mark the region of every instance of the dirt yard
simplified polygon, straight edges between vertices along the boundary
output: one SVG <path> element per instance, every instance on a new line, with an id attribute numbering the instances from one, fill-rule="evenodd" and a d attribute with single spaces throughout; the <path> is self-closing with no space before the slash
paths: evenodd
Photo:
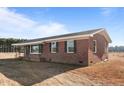
<path id="1" fill-rule="evenodd" d="M 0 85 L 14 85 L 12 86 L 19 85 L 36 85 L 34 86 L 41 85 L 81 85 L 124 85 L 124 53 L 110 53 L 110 59 L 108 62 L 104 62 L 96 64 L 92 66 L 87 67 L 83 67 L 72 65 L 60 64 L 54 63 L 36 62 L 32 62 L 13 60 L 1 60 L 0 63 Z"/>
<path id="2" fill-rule="evenodd" d="M 1 53 L 0 51 L 0 59 L 13 59 L 21 57 L 25 56 L 24 55 L 23 53 L 14 52 L 10 52 L 4 53 L 5 52 Z"/>

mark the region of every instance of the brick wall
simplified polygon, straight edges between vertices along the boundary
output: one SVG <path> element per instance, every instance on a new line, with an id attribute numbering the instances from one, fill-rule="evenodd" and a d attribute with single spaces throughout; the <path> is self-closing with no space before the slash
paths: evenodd
<path id="1" fill-rule="evenodd" d="M 88 50 L 88 39 L 83 39 L 85 40 L 77 40 L 76 43 L 76 53 L 66 53 L 65 50 L 65 46 L 64 41 L 59 42 L 59 48 L 57 53 L 51 53 L 49 47 L 49 43 L 44 43 L 43 46 L 43 53 L 39 55 L 37 54 L 30 54 L 27 56 L 25 56 L 25 59 L 29 59 L 33 61 L 42 61 L 57 62 L 63 63 L 74 64 L 87 65 L 88 57 L 88 52 L 87 54 Z"/>
<path id="2" fill-rule="evenodd" d="M 105 52 L 104 45 L 105 47 L 105 41 L 108 44 L 106 40 L 102 35 L 97 34 L 95 35 L 93 36 L 95 37 L 89 37 L 89 39 L 76 40 L 76 53 L 66 53 L 65 50 L 65 46 L 64 41 L 59 42 L 58 45 L 59 48 L 57 53 L 51 53 L 50 50 L 49 43 L 43 43 L 43 53 L 39 54 L 33 54 L 25 55 L 24 59 L 34 61 L 38 61 L 47 62 L 45 61 L 54 62 L 64 63 L 73 64 L 87 65 L 91 65 L 97 62 L 99 62 L 107 58 L 108 58 L 108 54 L 106 53 Z M 97 53 L 93 53 L 93 40 L 97 40 Z"/>
<path id="3" fill-rule="evenodd" d="M 106 43 L 108 47 L 108 44 L 105 38 L 104 37 L 104 36 L 97 34 L 96 35 L 95 34 L 93 38 L 92 36 L 89 40 L 89 45 L 88 56 L 89 54 L 88 58 L 89 60 L 88 61 L 89 65 L 94 64 L 94 63 L 102 61 L 106 59 L 107 57 L 108 59 L 108 53 L 105 53 L 105 43 Z M 93 50 L 92 52 L 93 49 L 92 50 L 93 47 L 93 40 L 97 40 L 97 53 L 93 53 Z"/>

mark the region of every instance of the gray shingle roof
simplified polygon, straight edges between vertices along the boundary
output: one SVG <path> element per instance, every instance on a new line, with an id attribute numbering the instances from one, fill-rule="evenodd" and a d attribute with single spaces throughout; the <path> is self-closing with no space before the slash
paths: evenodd
<path id="1" fill-rule="evenodd" d="M 71 36 L 82 35 L 87 35 L 92 34 L 98 31 L 104 29 L 102 28 L 98 28 L 100 29 L 96 29 L 84 31 L 73 33 L 67 34 L 59 35 L 48 37 L 41 38 L 28 40 L 21 43 L 26 43 L 40 41 L 50 39 L 58 38 Z"/>

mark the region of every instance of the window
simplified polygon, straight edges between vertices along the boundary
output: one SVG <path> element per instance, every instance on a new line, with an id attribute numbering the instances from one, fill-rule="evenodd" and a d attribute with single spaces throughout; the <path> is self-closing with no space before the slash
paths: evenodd
<path id="1" fill-rule="evenodd" d="M 93 52 L 96 53 L 97 53 L 97 41 L 95 40 L 93 40 Z"/>
<path id="2" fill-rule="evenodd" d="M 57 51 L 57 42 L 51 42 L 51 53 L 56 53 Z"/>
<path id="3" fill-rule="evenodd" d="M 30 53 L 34 54 L 38 54 L 39 52 L 39 45 L 31 45 Z"/>
<path id="4" fill-rule="evenodd" d="M 67 53 L 74 53 L 74 49 L 75 51 L 74 46 L 74 40 L 68 40 L 67 43 Z"/>

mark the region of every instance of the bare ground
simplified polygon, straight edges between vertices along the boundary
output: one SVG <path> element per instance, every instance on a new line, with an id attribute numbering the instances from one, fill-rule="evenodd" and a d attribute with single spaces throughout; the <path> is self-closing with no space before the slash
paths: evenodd
<path id="1" fill-rule="evenodd" d="M 96 64 L 92 66 L 86 67 L 77 66 L 73 65 L 61 64 L 54 63 L 36 62 L 32 62 L 13 60 L 1 60 L 0 63 L 0 85 L 36 85 L 34 86 L 41 85 L 124 85 L 124 53 L 110 53 L 110 59 L 108 62 L 104 62 Z"/>

